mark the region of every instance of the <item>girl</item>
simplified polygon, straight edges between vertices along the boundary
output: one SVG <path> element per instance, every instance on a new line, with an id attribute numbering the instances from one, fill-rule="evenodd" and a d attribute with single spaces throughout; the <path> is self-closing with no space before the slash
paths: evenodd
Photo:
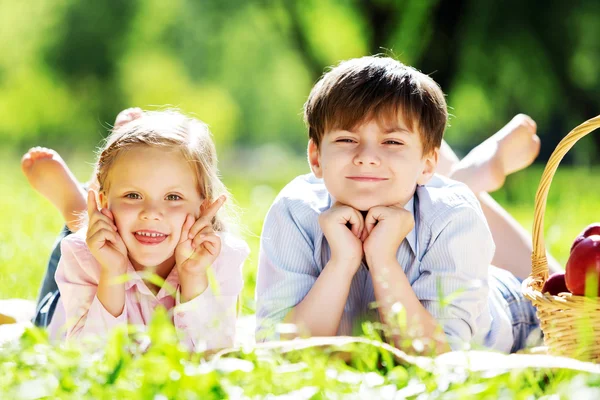
<path id="1" fill-rule="evenodd" d="M 94 190 L 89 191 L 87 201 L 88 226 L 62 240 L 62 255 L 55 275 L 61 298 L 49 327 L 52 335 L 66 322 L 66 338 L 83 336 L 90 333 L 103 333 L 120 324 L 148 324 L 155 307 L 162 306 L 173 311 L 173 321 L 188 347 L 197 350 L 232 346 L 235 334 L 236 300 L 243 286 L 241 267 L 249 252 L 246 243 L 228 233 L 220 211 L 228 192 L 218 177 L 215 150 L 207 126 L 199 121 L 172 111 L 147 112 L 113 130 L 99 156 L 95 171 L 98 187 L 98 199 Z M 165 282 L 158 287 L 147 279 L 153 273 Z M 218 284 L 209 286 L 211 270 Z"/>

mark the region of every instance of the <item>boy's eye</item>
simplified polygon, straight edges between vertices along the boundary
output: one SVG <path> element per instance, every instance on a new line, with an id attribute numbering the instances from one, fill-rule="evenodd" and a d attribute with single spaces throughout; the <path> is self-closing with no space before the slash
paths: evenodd
<path id="1" fill-rule="evenodd" d="M 335 142 L 344 143 L 353 143 L 355 142 L 354 139 L 346 138 L 340 138 L 335 140 L 337 141 Z"/>
<path id="2" fill-rule="evenodd" d="M 387 140 L 383 143 L 385 144 L 398 145 L 402 145 L 405 143 L 395 140 Z"/>
<path id="3" fill-rule="evenodd" d="M 126 198 L 133 199 L 141 199 L 141 196 L 137 193 L 129 193 L 125 195 Z"/>
<path id="4" fill-rule="evenodd" d="M 171 194 L 166 196 L 166 199 L 170 201 L 175 201 L 183 199 L 178 195 L 174 194 L 173 194 Z"/>

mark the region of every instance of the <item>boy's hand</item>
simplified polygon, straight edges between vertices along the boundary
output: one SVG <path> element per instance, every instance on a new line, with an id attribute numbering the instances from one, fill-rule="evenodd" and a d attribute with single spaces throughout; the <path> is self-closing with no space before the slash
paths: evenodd
<path id="1" fill-rule="evenodd" d="M 114 222 L 113 214 L 108 209 L 104 208 L 98 210 L 95 191 L 91 190 L 88 193 L 87 205 L 88 217 L 89 221 L 86 237 L 86 243 L 95 259 L 96 259 L 105 271 L 109 272 L 113 276 L 124 274 L 126 271 L 128 263 L 127 249 L 120 235 Z"/>
<path id="2" fill-rule="evenodd" d="M 347 264 L 351 270 L 353 274 L 357 271 L 362 260 L 363 254 L 362 238 L 366 232 L 364 228 L 364 220 L 361 213 L 352 207 L 339 203 L 335 203 L 331 208 L 322 213 L 319 217 L 319 224 L 328 242 L 331 249 L 331 259 L 339 263 Z"/>
<path id="3" fill-rule="evenodd" d="M 392 206 L 378 206 L 370 209 L 365 219 L 365 228 L 367 236 L 363 244 L 366 260 L 371 269 L 387 263 L 397 262 L 397 252 L 400 245 L 414 226 L 414 219 L 412 214 L 402 207 Z"/>
<path id="4" fill-rule="evenodd" d="M 176 263 L 180 276 L 192 276 L 205 274 L 207 268 L 212 264 L 219 254 L 221 249 L 221 241 L 212 228 L 212 220 L 225 201 L 225 196 L 221 196 L 210 205 L 206 207 L 206 200 L 202 203 L 200 211 L 200 216 L 196 221 L 192 215 L 188 215 L 182 229 L 180 241 L 175 250 Z"/>
<path id="5" fill-rule="evenodd" d="M 142 116 L 143 112 L 140 108 L 136 107 L 132 108 L 128 108 L 120 112 L 117 116 L 114 125 L 115 129 L 128 123 Z"/>

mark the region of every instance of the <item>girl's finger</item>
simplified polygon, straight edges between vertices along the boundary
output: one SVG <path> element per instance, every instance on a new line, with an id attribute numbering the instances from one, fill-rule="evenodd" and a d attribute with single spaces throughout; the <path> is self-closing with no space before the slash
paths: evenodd
<path id="1" fill-rule="evenodd" d="M 215 216 L 219 210 L 226 200 L 226 196 L 223 195 L 218 198 L 209 206 L 205 208 L 205 201 L 201 206 L 200 213 L 202 213 L 190 231 L 189 237 L 190 239 L 196 236 L 197 233 L 207 226 L 212 225 L 212 221 Z"/>
<path id="2" fill-rule="evenodd" d="M 89 232 L 95 232 L 100 229 L 103 228 L 112 229 L 110 230 L 116 231 L 117 229 L 115 225 L 109 220 L 105 218 L 97 218 L 99 219 L 95 219 L 88 229 Z"/>
<path id="3" fill-rule="evenodd" d="M 214 256 L 217 252 L 216 246 L 213 244 L 209 242 L 205 242 L 204 245 L 206 249 L 210 254 Z"/>
<path id="4" fill-rule="evenodd" d="M 182 230 L 180 238 L 179 243 L 181 243 L 189 239 L 189 233 L 191 228 L 194 224 L 194 220 L 193 216 L 188 214 L 186 218 L 182 227 Z"/>
<path id="5" fill-rule="evenodd" d="M 100 245 L 97 247 L 101 247 L 108 241 L 116 244 L 117 240 L 115 236 L 115 232 L 111 230 L 104 229 L 100 229 L 87 239 L 88 245 L 95 244 Z"/>
<path id="6" fill-rule="evenodd" d="M 89 220 L 91 220 L 91 218 L 94 213 L 98 211 L 98 207 L 96 199 L 96 193 L 93 189 L 88 191 L 87 204 L 87 211 Z"/>
<path id="7" fill-rule="evenodd" d="M 114 216 L 112 212 L 107 208 L 103 208 L 99 211 L 108 218 L 113 222 L 114 222 Z"/>
<path id="8" fill-rule="evenodd" d="M 220 239 L 216 234 L 212 233 L 207 233 L 209 234 L 201 234 L 197 235 L 193 242 L 193 247 L 196 249 L 201 248 L 199 247 L 204 246 L 208 243 L 211 243 L 215 245 L 220 244 Z"/>

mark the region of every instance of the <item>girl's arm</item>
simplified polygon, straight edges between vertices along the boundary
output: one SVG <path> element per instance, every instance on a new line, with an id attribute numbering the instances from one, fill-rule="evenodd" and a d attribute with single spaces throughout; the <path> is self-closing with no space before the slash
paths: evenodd
<path id="1" fill-rule="evenodd" d="M 222 248 L 218 257 L 208 271 L 208 287 L 198 295 L 188 301 L 183 302 L 181 291 L 179 287 L 176 295 L 176 307 L 174 311 L 174 323 L 181 335 L 181 339 L 189 349 L 197 351 L 230 347 L 234 344 L 237 313 L 236 306 L 238 297 L 243 287 L 242 268 L 244 261 L 250 252 L 246 243 L 228 234 L 221 234 Z"/>
<path id="2" fill-rule="evenodd" d="M 55 277 L 59 289 L 66 318 L 66 338 L 79 337 L 89 334 L 103 334 L 109 332 L 113 327 L 127 323 L 127 311 L 124 300 L 125 296 L 124 284 L 112 285 L 107 285 L 108 280 L 101 277 L 101 267 L 92 255 L 84 240 L 78 232 L 65 238 L 61 244 L 62 254 Z M 116 296 L 117 302 L 122 301 L 120 314 L 113 315 L 99 298 L 104 298 L 110 308 L 114 300 L 109 296 Z"/>

